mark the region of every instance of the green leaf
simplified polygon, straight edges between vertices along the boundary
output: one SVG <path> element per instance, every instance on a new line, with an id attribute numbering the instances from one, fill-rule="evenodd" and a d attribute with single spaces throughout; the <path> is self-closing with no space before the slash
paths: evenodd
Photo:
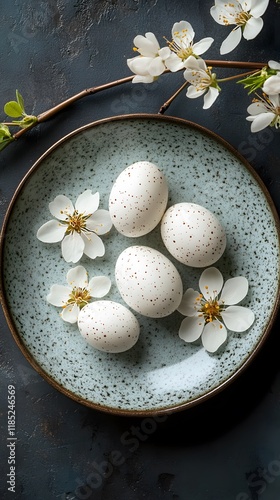
<path id="1" fill-rule="evenodd" d="M 13 122 L 12 122 L 15 126 L 19 126 L 21 128 L 27 128 L 33 124 L 37 122 L 37 120 L 38 120 L 36 116 L 28 115 L 27 115 L 21 120 L 13 120 Z"/>
<path id="2" fill-rule="evenodd" d="M 7 145 L 15 139 L 11 136 L 11 137 L 0 140 L 0 151 L 1 151 L 7 146 L 9 146 Z"/>
<path id="3" fill-rule="evenodd" d="M 260 88 L 262 88 L 265 81 L 271 76 L 277 73 L 278 72 L 267 67 L 266 67 L 261 70 L 238 81 L 236 82 L 243 85 L 245 90 L 246 88 L 247 90 L 249 95 L 254 92 Z"/>
<path id="4" fill-rule="evenodd" d="M 5 136 L 10 137 L 11 135 L 10 131 L 7 125 L 3 124 L 5 123 L 0 123 L 0 134 L 2 137 Z"/>
<path id="5" fill-rule="evenodd" d="M 26 115 L 22 121 L 22 128 L 25 128 L 30 126 L 31 125 L 32 125 L 38 121 L 38 118 L 36 116 L 28 115 L 27 116 Z"/>
<path id="6" fill-rule="evenodd" d="M 22 95 L 18 92 L 20 91 L 16 90 L 16 95 L 17 101 L 20 107 L 21 107 L 22 113 L 23 115 L 25 112 L 24 105 L 24 101 Z"/>
<path id="7" fill-rule="evenodd" d="M 22 109 L 18 102 L 14 101 L 10 101 L 5 104 L 4 109 L 5 114 L 13 118 L 17 118 L 21 116 L 22 116 Z"/>
<path id="8" fill-rule="evenodd" d="M 0 129 L 0 140 L 2 140 L 2 138 L 7 137 L 8 137 L 8 135 L 6 131 L 2 129 Z"/>

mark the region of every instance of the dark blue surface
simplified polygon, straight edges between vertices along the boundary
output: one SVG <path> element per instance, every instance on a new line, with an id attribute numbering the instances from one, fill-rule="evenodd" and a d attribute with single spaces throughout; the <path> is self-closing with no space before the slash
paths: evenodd
<path id="1" fill-rule="evenodd" d="M 31 499 L 158 500 L 278 500 L 280 496 L 280 349 L 278 318 L 264 347 L 255 360 L 237 381 L 217 396 L 202 405 L 161 419 L 120 417 L 94 411 L 78 404 L 54 389 L 33 370 L 16 345 L 1 311 L 0 321 L 1 363 L 1 498 Z M 214 36 L 215 44 L 206 54 L 208 59 L 219 59 L 218 48 L 227 32 L 208 15 L 213 1 L 123 0 L 70 0 L 15 0 L 1 5 L 0 106 L 15 98 L 15 88 L 23 94 L 28 113 L 38 114 L 81 90 L 130 75 L 125 59 L 133 56 L 132 48 L 134 35 L 152 31 L 159 37 L 170 38 L 173 23 L 182 19 L 190 21 L 196 32 L 196 41 L 205 36 Z M 162 76 L 158 82 L 150 86 L 128 84 L 81 100 L 48 122 L 42 124 L 0 153 L 0 212 L 2 220 L 15 189 L 26 172 L 47 148 L 69 132 L 96 119 L 125 113 L 144 112 L 157 113 L 161 105 L 182 84 L 182 75 Z M 250 99 L 242 88 L 234 83 L 227 83 L 215 105 L 208 111 L 203 110 L 201 99 L 187 100 L 182 93 L 165 114 L 181 117 L 205 126 L 225 139 L 249 160 L 268 188 L 279 213 L 280 205 L 280 159 L 279 132 L 271 130 L 253 135 L 245 118 Z M 279 60 L 280 38 L 279 32 L 280 6 L 271 0 L 264 16 L 264 27 L 260 35 L 252 42 L 243 41 L 226 59 L 257 61 Z M 7 438 L 7 388 L 10 383 L 16 387 L 16 494 L 7 490 L 8 457 Z M 230 73 L 219 69 L 219 77 L 226 76 Z"/>

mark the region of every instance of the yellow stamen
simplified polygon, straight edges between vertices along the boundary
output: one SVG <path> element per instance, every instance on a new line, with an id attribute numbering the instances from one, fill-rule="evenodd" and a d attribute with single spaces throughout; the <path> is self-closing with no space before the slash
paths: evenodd
<path id="1" fill-rule="evenodd" d="M 212 322 L 216 319 L 221 319 L 221 307 L 217 300 L 209 299 L 211 300 L 205 301 L 206 302 L 201 301 L 201 307 L 199 311 L 200 312 L 201 312 L 204 317 L 206 323 Z"/>
<path id="2" fill-rule="evenodd" d="M 86 222 L 88 218 L 89 218 L 91 214 L 86 215 L 82 214 L 79 213 L 75 210 L 72 215 L 67 218 L 65 222 L 67 226 L 66 234 L 73 234 L 74 232 L 78 232 L 79 234 L 83 231 L 87 230 L 86 226 Z"/>
<path id="3" fill-rule="evenodd" d="M 249 20 L 252 16 L 252 15 L 245 11 L 241 11 L 243 12 L 238 13 L 235 19 L 237 26 L 244 26 Z"/>
<path id="4" fill-rule="evenodd" d="M 89 292 L 86 288 L 74 287 L 71 293 L 67 302 L 64 307 L 65 307 L 71 304 L 77 304 L 80 309 L 86 305 L 90 300 L 91 296 Z"/>
<path id="5" fill-rule="evenodd" d="M 170 43 L 170 41 L 164 37 L 170 50 L 176 54 L 182 61 L 185 61 L 189 56 L 193 55 L 195 56 L 194 52 L 193 54 L 192 42 L 191 41 L 188 47 L 182 47 L 177 44 L 173 39 Z M 178 36 L 179 32 L 177 32 L 173 35 Z M 181 38 L 185 38 L 186 37 L 185 33 Z M 185 31 L 187 30 L 182 30 Z"/>

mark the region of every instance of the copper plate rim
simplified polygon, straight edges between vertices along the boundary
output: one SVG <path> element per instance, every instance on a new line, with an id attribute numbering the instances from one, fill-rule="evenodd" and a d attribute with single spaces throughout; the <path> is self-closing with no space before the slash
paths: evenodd
<path id="1" fill-rule="evenodd" d="M 280 284 L 278 281 L 278 288 L 275 303 L 270 317 L 263 334 L 257 345 L 235 372 L 223 382 L 197 398 L 183 402 L 179 404 L 155 409 L 135 410 L 137 409 L 124 409 L 109 407 L 92 402 L 80 397 L 76 394 L 62 386 L 47 373 L 38 363 L 30 353 L 21 338 L 14 323 L 5 295 L 3 262 L 4 246 L 6 229 L 15 203 L 19 194 L 32 174 L 37 170 L 44 159 L 63 143 L 80 133 L 86 130 L 105 123 L 128 120 L 152 120 L 178 124 L 192 128 L 211 138 L 223 146 L 242 162 L 258 184 L 266 198 L 274 218 L 278 236 L 278 243 L 280 247 L 280 221 L 276 208 L 269 192 L 262 180 L 247 160 L 233 147 L 225 140 L 217 134 L 198 124 L 181 118 L 156 114 L 141 113 L 139 114 L 128 114 L 109 117 L 92 122 L 76 129 L 60 139 L 49 148 L 31 167 L 20 182 L 13 195 L 5 215 L 0 236 L 0 265 L 1 269 L 0 278 L 0 300 L 8 326 L 17 345 L 26 359 L 37 372 L 52 386 L 66 396 L 75 401 L 86 406 L 106 413 L 124 416 L 142 417 L 164 415 L 184 410 L 194 406 L 200 404 L 218 394 L 231 384 L 237 377 L 241 375 L 257 355 L 265 342 L 270 332 L 277 315 L 280 304 Z"/>

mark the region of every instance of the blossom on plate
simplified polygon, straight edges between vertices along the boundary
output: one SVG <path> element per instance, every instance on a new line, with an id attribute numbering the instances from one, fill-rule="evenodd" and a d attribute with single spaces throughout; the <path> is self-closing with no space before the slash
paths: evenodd
<path id="1" fill-rule="evenodd" d="M 201 55 L 206 52 L 213 42 L 215 40 L 210 37 L 204 38 L 198 42 L 193 43 L 195 33 L 190 23 L 186 21 L 182 21 L 174 23 L 172 30 L 172 41 L 168 42 L 168 46 L 172 52 L 165 62 L 166 66 L 170 71 L 175 72 L 185 67 L 185 62 L 190 55 L 196 57 Z"/>
<path id="2" fill-rule="evenodd" d="M 138 51 L 140 55 L 127 60 L 127 64 L 130 70 L 136 75 L 131 82 L 136 83 L 151 83 L 166 70 L 165 61 L 170 55 L 170 49 L 167 47 L 161 48 L 156 37 L 153 33 L 149 32 L 144 35 L 137 35 L 134 39 L 134 51 Z"/>
<path id="3" fill-rule="evenodd" d="M 246 330 L 253 324 L 254 318 L 254 313 L 248 308 L 236 305 L 248 294 L 248 282 L 246 278 L 242 277 L 229 278 L 224 284 L 223 276 L 217 268 L 212 267 L 204 270 L 200 278 L 199 283 L 200 293 L 191 288 L 187 289 L 179 306 L 178 311 L 187 317 L 182 322 L 179 331 L 180 338 L 187 342 L 193 342 L 201 338 L 204 348 L 209 352 L 213 353 L 227 340 L 227 329 L 236 332 L 242 332 Z"/>
<path id="4" fill-rule="evenodd" d="M 54 306 L 63 308 L 60 315 L 63 320 L 70 323 L 76 323 L 77 321 L 80 310 L 94 298 L 103 298 L 109 291 L 111 286 L 111 282 L 109 278 L 104 276 L 97 276 L 92 278 L 88 282 L 88 275 L 86 270 L 83 266 L 79 265 L 74 268 L 70 269 L 67 274 L 67 280 L 68 286 L 66 286 L 55 284 L 51 286 L 50 292 L 47 297 L 47 301 Z"/>
<path id="5" fill-rule="evenodd" d="M 268 126 L 274 126 L 277 130 L 280 126 L 280 94 L 274 95 L 268 95 L 268 97 L 265 93 L 262 97 L 255 98 L 253 102 L 247 109 L 250 116 L 246 117 L 246 120 L 251 121 L 251 132 L 258 132 Z"/>
<path id="6" fill-rule="evenodd" d="M 202 58 L 197 59 L 193 56 L 190 56 L 186 62 L 186 69 L 184 72 L 184 78 L 191 84 L 188 88 L 186 95 L 190 98 L 196 98 L 204 94 L 204 102 L 203 109 L 207 109 L 211 107 L 211 106 L 217 98 L 219 93 L 220 89 L 217 83 L 216 76 L 215 74 L 211 73 L 211 69 L 207 67 L 205 62 Z"/>
<path id="7" fill-rule="evenodd" d="M 231 25 L 235 25 L 235 26 L 229 35 L 223 42 L 220 48 L 220 53 L 225 54 L 234 50 L 241 40 L 242 36 L 247 40 L 251 40 L 257 36 L 263 27 L 263 21 L 261 17 L 266 10 L 269 2 L 269 0 L 231 0 L 227 2 L 223 0 L 215 0 L 215 5 L 210 9 L 210 13 L 215 21 L 220 24 L 226 26 Z"/>
<path id="8" fill-rule="evenodd" d="M 37 233 L 37 238 L 41 241 L 47 243 L 54 243 L 61 242 L 62 255 L 66 262 L 71 262 L 75 263 L 79 261 L 83 254 L 87 255 L 89 258 L 94 259 L 98 256 L 103 256 L 105 252 L 105 247 L 99 235 L 104 235 L 111 229 L 112 225 L 110 216 L 107 210 L 98 209 L 99 203 L 99 193 L 92 194 L 91 190 L 85 190 L 78 198 L 74 206 L 69 198 L 64 195 L 58 195 L 49 205 L 49 209 L 51 213 L 56 219 L 52 219 L 41 226 Z"/>
<path id="9" fill-rule="evenodd" d="M 263 86 L 263 90 L 266 94 L 271 96 L 272 95 L 280 94 L 280 63 L 273 61 L 269 61 L 268 65 L 270 69 L 274 70 L 276 73 L 275 75 L 271 75 L 264 83 Z"/>

